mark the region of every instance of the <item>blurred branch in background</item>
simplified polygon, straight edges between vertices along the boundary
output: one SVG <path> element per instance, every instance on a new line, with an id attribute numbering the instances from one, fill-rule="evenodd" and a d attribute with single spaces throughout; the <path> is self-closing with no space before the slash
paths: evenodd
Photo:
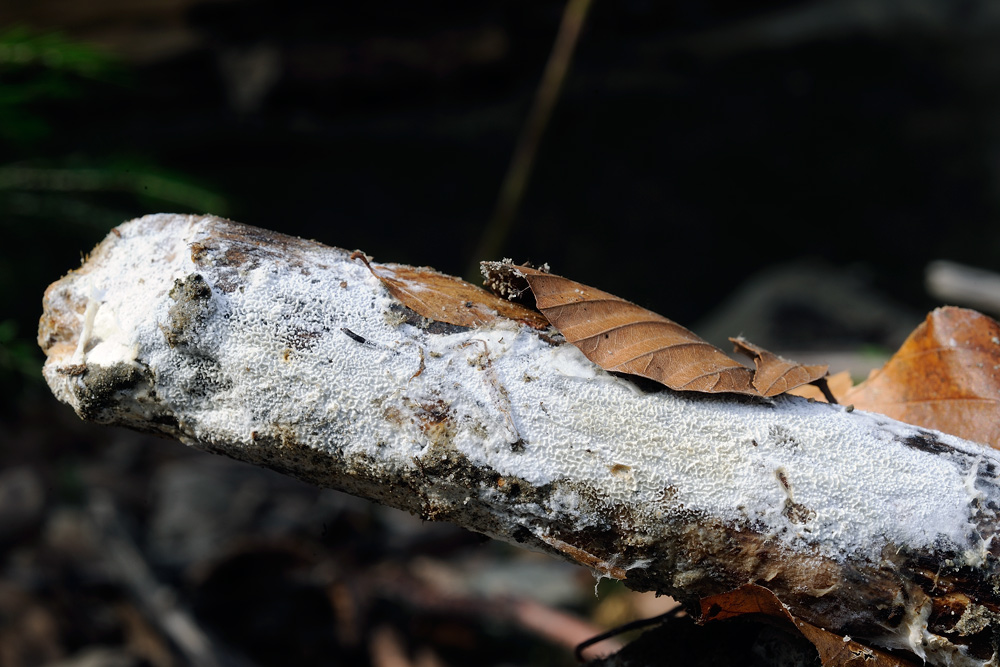
<path id="1" fill-rule="evenodd" d="M 971 37 L 988 34 L 987 29 L 996 23 L 997 15 L 988 2 L 972 2 L 959 11 L 954 3 L 940 0 L 909 2 L 893 0 L 809 0 L 804 2 L 787 4 L 776 11 L 767 11 L 755 16 L 700 32 L 680 39 L 679 44 L 705 55 L 717 56 L 744 53 L 761 48 L 772 48 L 866 34 L 872 35 L 895 36 L 906 33 L 942 34 L 948 30 Z"/>
<path id="2" fill-rule="evenodd" d="M 926 267 L 925 280 L 927 290 L 934 298 L 949 304 L 966 306 L 981 310 L 994 316 L 1000 315 L 1000 275 L 994 272 L 944 260 L 939 260 L 931 263 Z"/>
<path id="3" fill-rule="evenodd" d="M 179 602 L 177 593 L 159 580 L 144 556 L 127 531 L 111 494 L 95 489 L 91 494 L 88 505 L 89 515 L 99 535 L 103 553 L 109 561 L 109 569 L 137 602 L 147 618 L 152 621 L 163 635 L 169 638 L 191 667 L 218 667 L 225 664 L 229 667 L 248 667 L 253 664 L 231 653 L 223 656 L 223 651 Z"/>

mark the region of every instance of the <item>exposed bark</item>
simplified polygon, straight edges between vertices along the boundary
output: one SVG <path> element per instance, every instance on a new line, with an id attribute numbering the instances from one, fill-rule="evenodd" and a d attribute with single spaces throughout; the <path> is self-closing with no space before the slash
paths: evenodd
<path id="1" fill-rule="evenodd" d="M 171 436 L 193 446 L 279 470 L 297 477 L 574 560 L 639 590 L 656 590 L 689 602 L 754 581 L 774 591 L 795 615 L 815 625 L 886 647 L 905 648 L 935 664 L 996 664 L 999 596 L 997 580 L 998 455 L 986 447 L 869 414 L 787 396 L 765 399 L 647 391 L 597 368 L 572 346 L 504 318 L 474 329 L 428 322 L 400 305 L 368 270 L 345 251 L 210 217 L 160 215 L 135 220 L 114 230 L 81 267 L 48 288 L 38 340 L 48 356 L 44 372 L 53 392 L 86 419 Z"/>

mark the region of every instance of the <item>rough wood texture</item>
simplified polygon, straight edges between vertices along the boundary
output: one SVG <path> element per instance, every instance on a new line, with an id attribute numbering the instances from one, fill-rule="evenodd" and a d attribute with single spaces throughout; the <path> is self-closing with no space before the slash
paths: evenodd
<path id="1" fill-rule="evenodd" d="M 773 590 L 795 615 L 816 625 L 886 647 L 905 648 L 937 665 L 996 664 L 998 610 L 996 525 L 998 456 L 983 446 L 863 413 L 786 396 L 761 399 L 649 391 L 600 370 L 572 346 L 506 319 L 474 329 L 428 322 L 401 306 L 369 271 L 345 251 L 210 217 L 159 215 L 133 221 L 116 228 L 80 268 L 48 288 L 38 341 L 48 356 L 44 372 L 52 390 L 84 419 L 168 435 L 190 445 L 279 470 L 303 479 L 569 558 L 638 589 L 663 591 L 688 602 L 755 581 Z"/>

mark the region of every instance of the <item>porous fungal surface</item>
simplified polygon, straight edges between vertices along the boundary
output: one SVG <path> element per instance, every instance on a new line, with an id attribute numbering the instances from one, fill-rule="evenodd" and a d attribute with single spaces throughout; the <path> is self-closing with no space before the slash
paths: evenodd
<path id="1" fill-rule="evenodd" d="M 93 253 L 83 267 L 49 288 L 39 338 L 49 357 L 43 373 L 55 393 L 87 419 L 168 434 L 193 445 L 273 467 L 312 480 L 570 557 L 607 574 L 673 593 L 712 592 L 753 579 L 805 598 L 853 601 L 850 582 L 836 567 L 868 568 L 873 572 L 909 566 L 917 556 L 934 555 L 955 572 L 976 570 L 980 587 L 993 596 L 997 455 L 985 447 L 869 414 L 787 396 L 766 400 L 650 391 L 599 369 L 574 347 L 502 318 L 484 327 L 467 329 L 430 323 L 401 306 L 366 267 L 345 251 L 208 217 L 154 214 L 119 226 Z M 989 648 L 957 646 L 928 631 L 929 599 L 911 601 L 920 586 L 904 576 L 904 602 L 885 601 L 885 614 L 870 624 L 844 611 L 799 611 L 808 617 L 831 613 L 839 626 L 946 664 L 985 664 Z"/>

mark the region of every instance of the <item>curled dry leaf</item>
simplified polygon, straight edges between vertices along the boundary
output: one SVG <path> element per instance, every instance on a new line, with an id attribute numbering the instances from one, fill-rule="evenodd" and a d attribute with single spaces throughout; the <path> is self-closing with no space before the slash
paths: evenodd
<path id="1" fill-rule="evenodd" d="M 351 259 L 361 259 L 372 273 L 383 283 L 392 295 L 406 306 L 421 316 L 431 320 L 464 327 L 477 327 L 493 322 L 498 316 L 517 321 L 539 330 L 547 329 L 549 324 L 543 316 L 534 311 L 501 298 L 486 290 L 458 278 L 441 273 L 427 267 L 415 267 L 393 264 L 371 264 L 363 254 L 359 251 L 352 254 Z"/>
<path id="2" fill-rule="evenodd" d="M 735 345 L 735 350 L 752 358 L 756 367 L 753 379 L 753 386 L 763 396 L 768 397 L 775 396 L 802 385 L 811 383 L 827 375 L 828 365 L 813 365 L 807 366 L 784 358 L 756 345 L 741 337 L 729 339 Z"/>
<path id="3" fill-rule="evenodd" d="M 537 307 L 568 341 L 580 349 L 588 358 L 606 370 L 636 375 L 659 382 L 672 389 L 713 393 L 726 392 L 758 396 L 774 396 L 800 384 L 811 382 L 825 375 L 826 367 L 805 367 L 781 358 L 743 339 L 737 339 L 737 349 L 753 357 L 757 366 L 756 374 L 686 328 L 660 315 L 606 292 L 531 267 L 489 262 L 483 264 L 488 282 L 502 293 L 517 292 L 520 288 L 512 283 L 513 278 L 523 278 L 533 294 Z"/>
<path id="4" fill-rule="evenodd" d="M 728 392 L 757 395 L 752 383 L 752 372 L 684 327 L 664 317 L 618 297 L 564 278 L 526 267 L 516 267 L 529 284 L 538 308 L 569 342 L 575 345 L 592 361 L 609 371 L 629 373 L 657 381 L 672 389 L 708 392 Z"/>
<path id="5" fill-rule="evenodd" d="M 1000 323 L 974 310 L 950 307 L 933 310 L 881 369 L 874 371 L 867 380 L 846 393 L 842 401 L 863 410 L 881 413 L 901 421 L 941 431 L 1000 448 Z"/>
<path id="6" fill-rule="evenodd" d="M 847 637 L 830 632 L 795 617 L 787 609 L 769 589 L 753 584 L 747 584 L 729 592 L 700 599 L 700 623 L 723 620 L 746 615 L 758 614 L 778 619 L 793 626 L 817 648 L 823 667 L 917 667 L 914 661 L 898 657 L 882 650 L 866 646 Z"/>

